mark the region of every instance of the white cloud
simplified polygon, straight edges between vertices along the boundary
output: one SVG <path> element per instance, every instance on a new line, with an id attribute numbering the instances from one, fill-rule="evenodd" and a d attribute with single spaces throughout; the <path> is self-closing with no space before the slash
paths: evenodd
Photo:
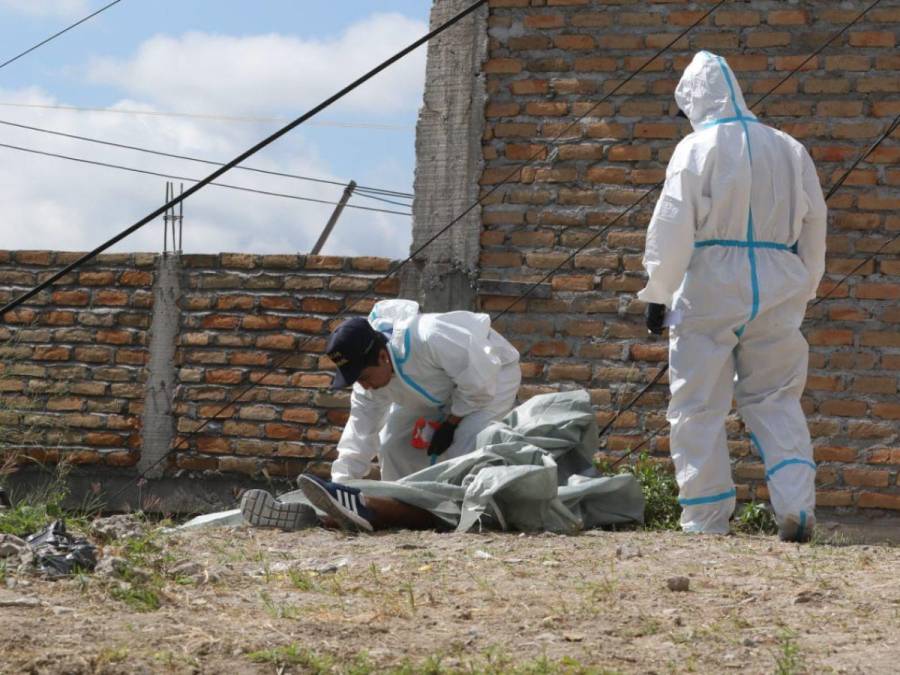
<path id="1" fill-rule="evenodd" d="M 192 32 L 176 37 L 160 35 L 143 42 L 134 57 L 126 60 L 96 59 L 88 68 L 89 77 L 93 82 L 118 86 L 131 95 L 168 109 L 239 114 L 281 111 L 301 112 L 333 93 L 427 31 L 427 24 L 395 13 L 372 15 L 350 26 L 340 35 L 329 39 L 307 40 L 276 34 L 241 37 Z M 347 97 L 339 108 L 376 114 L 388 114 L 416 108 L 421 100 L 426 54 L 424 45 Z"/>
<path id="2" fill-rule="evenodd" d="M 0 0 L 0 9 L 36 16 L 49 17 L 72 17 L 79 14 L 85 14 L 88 10 L 88 3 L 84 0 Z"/>
<path id="3" fill-rule="evenodd" d="M 163 203 L 165 180 L 0 148 L 0 249 L 90 250 Z M 210 186 L 188 200 L 184 209 L 184 251 L 189 252 L 234 251 L 264 253 L 306 252 L 312 246 L 334 207 L 239 192 Z M 217 160 L 228 160 L 265 135 L 259 127 L 194 120 L 95 113 L 74 114 L 63 111 L 8 109 L 3 112 L 5 119 L 55 130 Z M 409 249 L 411 218 L 346 209 L 324 252 L 328 254 L 405 256 Z M 1 126 L 0 142 L 167 173 L 200 178 L 212 171 L 210 166 L 153 156 Z M 252 166 L 338 180 L 307 139 L 296 132 L 247 163 Z M 223 182 L 334 201 L 342 194 L 340 187 L 233 171 L 221 178 Z M 163 243 L 161 218 L 119 243 L 114 251 L 160 251 Z M 52 97 L 35 89 L 0 91 L 0 101 L 45 104 L 60 103 Z M 123 100 L 118 107 L 154 109 L 145 103 Z M 357 203 L 394 209 L 395 207 L 357 198 Z M 388 175 L 383 175 L 384 187 L 397 187 Z"/>

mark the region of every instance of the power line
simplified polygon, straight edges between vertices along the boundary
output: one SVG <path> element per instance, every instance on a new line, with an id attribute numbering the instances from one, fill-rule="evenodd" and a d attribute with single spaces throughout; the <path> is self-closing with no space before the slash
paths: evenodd
<path id="1" fill-rule="evenodd" d="M 476 0 L 473 4 L 455 15 L 439 26 L 381 63 L 299 117 L 246 150 L 226 164 L 217 169 L 184 192 L 176 196 L 115 236 L 58 271 L 27 292 L 9 302 L 0 309 L 0 317 L 19 306 L 75 269 L 155 219 L 183 201 L 216 179 L 331 105 L 429 40 L 455 24 L 486 3 L 488 0 Z"/>
<path id="2" fill-rule="evenodd" d="M 12 102 L 0 102 L 0 106 L 9 107 L 54 110 L 74 112 L 93 112 L 128 115 L 198 119 L 216 121 L 258 123 L 283 123 L 292 120 L 286 117 L 232 116 L 208 113 L 196 113 L 142 110 L 101 107 L 81 107 L 58 104 L 35 104 Z M 412 128 L 408 125 L 397 125 L 373 123 L 342 122 L 330 120 L 322 120 L 308 123 L 314 126 L 391 131 L 408 131 Z"/>
<path id="3" fill-rule="evenodd" d="M 893 134 L 900 124 L 900 114 L 898 114 L 885 132 L 856 160 L 848 171 L 844 173 L 831 189 L 826 197 L 826 202 L 845 181 L 853 170 L 887 138 Z M 849 272 L 847 273 L 822 296 L 813 303 L 813 308 L 828 298 L 851 276 L 861 269 L 865 264 L 874 259 L 886 248 L 900 237 L 900 231 L 884 243 L 874 252 L 864 259 Z"/>
<path id="4" fill-rule="evenodd" d="M 244 387 L 213 415 L 202 420 L 200 425 L 183 436 L 162 456 L 141 473 L 139 480 L 182 446 L 184 442 L 194 436 L 235 404 L 247 393 L 263 382 L 267 377 L 286 364 L 295 355 L 292 351 L 275 360 L 273 364 L 259 377 Z M 368 290 L 350 306 L 346 308 L 334 317 L 333 322 L 342 319 L 360 302 L 371 298 L 374 288 L 391 277 L 411 261 L 437 238 L 465 216 L 498 188 L 498 185 L 481 197 L 402 261 L 392 266 L 388 272 L 373 281 Z M 593 106 L 589 111 L 570 124 L 563 132 L 553 139 L 550 143 L 557 143 L 568 130 L 619 90 L 657 58 L 704 20 L 728 0 L 720 0 L 717 4 L 686 29 L 667 45 L 661 49 Z M 298 351 L 312 340 L 314 336 L 307 336 L 294 350 Z M 110 498 L 114 501 L 124 492 L 125 487 Z M 534 162 L 538 155 L 537 153 L 524 163 L 527 164 Z M 503 182 L 508 182 L 520 168 L 505 178 Z M 472 10 L 484 3 L 478 2 L 467 10 Z"/>
<path id="5" fill-rule="evenodd" d="M 31 52 L 46 44 L 83 23 L 96 16 L 122 1 L 120 0 L 113 0 L 113 1 L 73 24 L 63 29 L 13 57 L 0 64 L 0 69 L 10 64 Z"/>
<path id="6" fill-rule="evenodd" d="M 162 151 L 74 134 L 8 121 L 0 120 L 0 125 L 8 126 L 66 138 L 135 151 L 158 156 L 196 162 L 214 166 L 221 166 L 225 164 L 220 162 Z M 239 166 L 235 169 L 256 173 L 344 187 L 347 183 L 332 180 L 243 166 Z M 360 186 L 359 190 L 370 193 L 395 197 L 413 197 L 412 193 L 406 193 L 379 188 Z"/>
<path id="7" fill-rule="evenodd" d="M 187 177 L 92 160 L 38 150 L 4 143 L 0 143 L 0 147 L 43 156 L 56 158 L 91 165 L 147 175 L 195 183 L 199 183 L 201 179 Z M 337 202 L 276 192 L 217 182 L 211 182 L 207 184 L 219 187 L 270 196 L 337 206 Z M 411 213 L 347 204 L 347 208 L 378 212 L 398 215 L 411 216 Z"/>

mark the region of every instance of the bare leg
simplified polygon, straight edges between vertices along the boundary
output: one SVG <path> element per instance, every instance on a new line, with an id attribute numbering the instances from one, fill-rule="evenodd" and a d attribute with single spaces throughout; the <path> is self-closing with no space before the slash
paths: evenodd
<path id="1" fill-rule="evenodd" d="M 404 529 L 421 530 L 434 529 L 439 526 L 440 521 L 427 511 L 392 498 L 368 496 L 364 496 L 366 504 L 375 513 L 376 517 L 373 521 L 373 525 L 376 530 L 385 529 Z"/>
<path id="2" fill-rule="evenodd" d="M 374 530 L 406 529 L 413 530 L 426 530 L 439 528 L 442 522 L 427 511 L 392 498 L 382 497 L 364 496 L 365 504 L 375 513 L 375 518 L 371 520 Z M 340 529 L 339 524 L 329 516 L 321 516 L 321 522 L 324 527 L 332 529 Z"/>

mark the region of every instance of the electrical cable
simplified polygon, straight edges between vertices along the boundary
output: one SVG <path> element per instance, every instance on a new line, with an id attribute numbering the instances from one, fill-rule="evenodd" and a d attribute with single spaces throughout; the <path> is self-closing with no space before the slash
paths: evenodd
<path id="1" fill-rule="evenodd" d="M 395 265 L 381 277 L 374 280 L 367 292 L 349 306 L 331 320 L 336 321 L 346 316 L 358 303 L 369 299 L 375 287 L 392 276 L 411 261 L 436 239 L 464 217 L 503 184 L 507 182 L 522 169 L 519 165 L 515 170 L 452 220 L 434 235 L 427 240 L 406 258 Z M 161 457 L 154 462 L 141 473 L 136 480 L 141 480 L 144 476 L 181 447 L 182 443 L 188 440 L 240 400 L 244 395 L 257 386 L 267 377 L 286 364 L 295 355 L 293 351 L 277 359 L 261 376 L 243 388 L 213 415 L 202 420 L 200 425 L 184 435 Z M 607 94 L 584 114 L 578 117 L 550 142 L 558 142 L 569 129 L 586 117 L 595 109 L 629 82 L 652 62 L 702 22 L 728 0 L 721 0 L 665 46 L 657 52 Z M 309 336 L 294 348 L 298 352 L 315 337 Z M 131 482 L 112 496 L 110 500 L 116 500 L 129 486 Z M 535 161 L 541 153 L 536 153 L 524 163 L 529 164 Z"/>
<path id="2" fill-rule="evenodd" d="M 554 268 L 540 280 L 527 289 L 507 307 L 501 312 L 499 317 L 506 313 L 527 295 L 554 274 L 601 235 L 607 231 L 623 216 L 643 201 L 651 194 L 665 184 L 662 180 L 647 190 L 639 199 L 622 212 L 610 223 L 599 231 L 589 239 L 571 255 Z M 849 23 L 835 33 L 811 55 L 795 67 L 780 81 L 752 104 L 749 108 L 751 110 L 761 103 L 785 82 L 796 74 L 813 58 L 820 53 L 879 4 L 882 0 L 875 0 Z M 597 436 L 601 436 L 611 427 L 619 417 L 630 409 L 668 370 L 670 364 L 666 363 L 658 372 L 649 385 L 644 387 L 626 406 L 618 411 Z M 829 198 L 861 160 L 860 158 L 845 174 L 828 195 Z M 613 466 L 626 457 L 634 453 L 634 448 L 616 461 Z M 885 138 L 881 137 L 873 147 L 866 151 L 865 157 Z"/>
<path id="3" fill-rule="evenodd" d="M 38 285 L 0 308 L 0 317 L 19 306 L 75 269 L 174 207 L 216 179 L 331 105 L 420 46 L 449 28 L 485 4 L 488 0 L 477 0 L 436 28 L 387 59 L 293 121 L 265 138 L 204 178 L 184 192 L 177 195 L 118 234 L 50 276 Z"/>
<path id="4" fill-rule="evenodd" d="M 838 288 L 851 276 L 861 269 L 865 264 L 874 259 L 886 248 L 900 237 L 900 231 L 886 241 L 874 252 L 864 259 L 849 272 L 847 273 L 822 296 L 813 303 L 810 307 L 815 307 L 822 302 L 830 297 L 834 292 Z M 898 114 L 888 128 L 875 143 L 870 146 L 864 154 L 860 156 L 829 192 L 826 198 L 826 202 L 845 181 L 850 174 L 856 167 L 860 163 L 879 146 L 882 141 L 891 136 L 900 124 L 900 114 Z"/>
<path id="5" fill-rule="evenodd" d="M 852 164 L 833 185 L 825 196 L 825 201 L 829 200 L 845 182 L 848 177 L 856 168 L 864 160 L 885 140 L 900 126 L 900 114 L 898 114 L 887 128 Z M 810 310 L 825 300 L 851 276 L 869 261 L 873 260 L 888 246 L 900 237 L 900 231 L 892 237 L 884 242 L 878 249 L 863 260 L 859 264 L 846 274 L 822 296 L 818 298 L 810 305 Z M 651 382 L 639 391 L 635 397 L 623 408 L 617 413 L 597 436 L 602 436 L 605 431 L 609 429 L 619 416 L 631 408 L 668 370 L 670 364 L 666 364 L 658 372 Z M 628 457 L 632 455 L 658 434 L 658 430 L 640 444 L 617 459 L 610 465 L 611 469 Z"/>
<path id="6" fill-rule="evenodd" d="M 277 123 L 282 124 L 291 120 L 291 118 L 279 117 L 246 116 L 231 116 L 206 113 L 194 113 L 129 109 L 101 107 L 82 107 L 59 104 L 43 104 L 0 101 L 0 107 L 7 107 L 33 109 L 54 110 L 73 112 L 94 112 L 126 115 L 199 119 L 215 121 L 259 123 Z M 374 123 L 341 122 L 332 120 L 321 120 L 307 123 L 314 126 L 392 131 L 410 131 L 411 125 L 397 125 Z"/>
<path id="7" fill-rule="evenodd" d="M 96 16 L 122 1 L 120 0 L 113 0 L 113 1 L 73 24 L 61 30 L 29 48 L 13 57 L 0 64 L 1 69 L 14 62 L 35 50 L 92 18 Z"/>
<path id="8" fill-rule="evenodd" d="M 113 147 L 135 151 L 158 156 L 196 162 L 216 166 L 223 166 L 224 163 L 195 157 L 150 149 L 142 147 L 110 141 L 33 126 L 4 120 L 0 120 L 0 125 L 8 126 L 41 133 Z M 256 173 L 338 186 L 345 188 L 349 181 L 342 182 L 276 171 L 243 166 L 237 166 L 236 169 Z M 354 191 L 365 192 L 394 197 L 413 197 L 412 193 L 406 193 L 379 188 L 364 186 L 357 186 Z"/>
<path id="9" fill-rule="evenodd" d="M 81 158 L 38 150 L 4 143 L 0 143 L 0 147 L 38 155 L 124 171 L 188 182 L 198 183 L 200 179 L 159 172 Z M 310 197 L 306 197 L 252 188 L 217 182 L 209 182 L 208 184 L 217 187 L 276 197 L 329 205 L 337 205 L 340 203 Z M 347 208 L 399 215 L 412 216 L 411 212 L 403 212 L 356 205 L 346 204 Z"/>

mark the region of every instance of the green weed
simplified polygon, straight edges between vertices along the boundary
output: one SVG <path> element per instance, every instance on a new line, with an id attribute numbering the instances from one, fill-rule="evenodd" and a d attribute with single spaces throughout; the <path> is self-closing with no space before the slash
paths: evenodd
<path id="1" fill-rule="evenodd" d="M 645 499 L 644 522 L 644 528 L 651 530 L 678 530 L 681 508 L 678 502 L 678 486 L 673 473 L 665 467 L 651 459 L 647 453 L 641 453 L 635 463 L 620 470 L 621 473 L 632 473 L 640 485 Z"/>
<path id="2" fill-rule="evenodd" d="M 246 655 L 249 660 L 255 663 L 269 663 L 280 669 L 286 666 L 299 666 L 311 673 L 322 675 L 333 672 L 335 664 L 333 657 L 325 655 L 320 655 L 310 650 L 302 648 L 295 644 L 270 649 L 255 651 Z"/>
<path id="3" fill-rule="evenodd" d="M 733 528 L 737 532 L 741 532 L 747 534 L 776 534 L 778 530 L 773 514 L 766 504 L 760 502 L 752 501 L 743 505 L 734 517 Z"/>
<path id="4" fill-rule="evenodd" d="M 781 635 L 779 639 L 780 652 L 775 655 L 776 663 L 775 673 L 778 675 L 796 675 L 804 670 L 803 660 L 800 654 L 799 648 L 795 640 L 795 635 L 788 631 L 784 631 Z"/>

